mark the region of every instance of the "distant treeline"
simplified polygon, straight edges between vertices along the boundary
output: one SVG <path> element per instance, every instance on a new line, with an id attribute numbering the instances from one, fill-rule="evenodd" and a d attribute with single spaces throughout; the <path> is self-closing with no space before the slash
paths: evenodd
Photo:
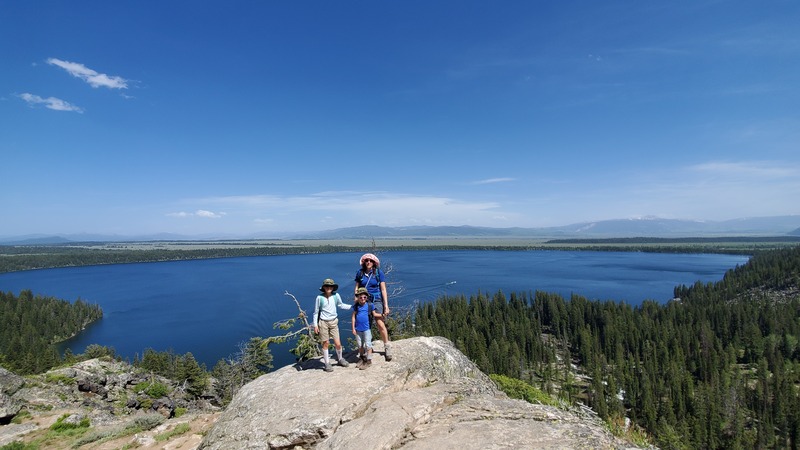
<path id="1" fill-rule="evenodd" d="M 37 269 L 113 264 L 191 260 L 259 256 L 331 253 L 353 251 L 353 248 L 336 246 L 301 247 L 273 247 L 219 248 L 195 249 L 190 250 L 164 249 L 132 250 L 86 248 L 69 246 L 0 246 L 0 273 Z"/>
<path id="2" fill-rule="evenodd" d="M 30 290 L 23 290 L 18 296 L 0 291 L 0 365 L 14 372 L 22 374 L 38 373 L 51 368 L 62 360 L 54 344 L 77 334 L 92 322 L 102 318 L 103 312 L 98 305 L 87 303 L 79 299 L 72 303 L 67 301 L 50 297 L 34 296 Z"/>
<path id="3" fill-rule="evenodd" d="M 226 242 L 222 248 L 209 241 L 209 248 L 189 249 L 139 249 L 91 248 L 99 243 L 55 245 L 0 245 L 0 273 L 38 269 L 111 264 L 117 264 L 260 256 L 336 253 L 366 250 L 361 247 L 338 245 L 322 245 L 316 246 L 294 245 L 279 246 L 273 245 L 241 247 L 249 243 Z M 800 241 L 800 237 L 766 238 L 693 238 L 671 239 L 643 238 L 550 240 L 543 244 L 529 245 L 482 245 L 473 243 L 432 245 L 384 245 L 377 248 L 382 251 L 442 251 L 465 250 L 524 251 L 549 250 L 618 251 L 631 251 L 669 253 L 718 253 L 751 255 L 756 252 L 797 245 Z"/>
<path id="4" fill-rule="evenodd" d="M 570 401 L 583 400 L 611 424 L 622 424 L 626 416 L 648 432 L 661 448 L 800 448 L 800 247 L 756 254 L 748 263 L 729 271 L 720 282 L 675 287 L 675 300 L 663 305 L 649 300 L 636 307 L 621 302 L 591 301 L 575 294 L 568 301 L 559 295 L 541 292 L 505 295 L 450 296 L 419 306 L 414 320 L 417 334 L 447 336 L 485 372 L 519 378 Z M 575 376 L 569 362 L 575 363 L 588 378 L 585 382 Z"/>

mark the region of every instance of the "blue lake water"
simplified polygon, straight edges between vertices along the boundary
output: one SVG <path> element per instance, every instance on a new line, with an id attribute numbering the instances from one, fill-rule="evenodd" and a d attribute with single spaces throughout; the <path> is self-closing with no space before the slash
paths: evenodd
<path id="1" fill-rule="evenodd" d="M 297 316 L 297 308 L 286 292 L 294 294 L 308 313 L 313 312 L 314 301 L 323 278 L 333 277 L 339 285 L 343 300 L 350 302 L 360 253 L 333 254 L 274 256 L 62 268 L 0 274 L 0 290 L 17 294 L 23 289 L 72 301 L 78 298 L 102 306 L 104 318 L 67 343 L 74 353 L 81 353 L 91 343 L 113 347 L 119 355 L 131 359 L 145 349 L 172 350 L 178 354 L 190 352 L 210 369 L 218 360 L 233 355 L 240 344 L 253 336 L 278 335 L 273 322 Z M 532 292 L 536 290 L 558 293 L 567 298 L 574 293 L 591 299 L 623 301 L 636 306 L 646 299 L 664 302 L 671 298 L 676 285 L 720 280 L 727 270 L 747 262 L 747 256 L 708 254 L 672 254 L 628 252 L 532 251 L 493 251 L 457 250 L 388 252 L 378 254 L 384 267 L 391 267 L 388 276 L 390 294 L 390 306 L 394 308 L 432 300 L 441 295 L 490 293 Z M 294 361 L 286 345 L 273 348 L 274 365 L 278 367 Z M 343 340 L 350 336 L 349 311 L 340 313 Z"/>

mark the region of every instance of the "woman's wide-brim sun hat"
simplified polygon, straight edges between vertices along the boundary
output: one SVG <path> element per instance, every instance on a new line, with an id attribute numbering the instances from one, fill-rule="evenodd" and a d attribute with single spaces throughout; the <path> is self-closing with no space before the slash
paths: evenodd
<path id="1" fill-rule="evenodd" d="M 377 266 L 381 265 L 379 260 L 375 255 L 370 253 L 365 253 L 367 254 L 362 255 L 360 259 L 360 264 L 363 265 L 367 259 L 372 260 L 375 264 Z"/>
<path id="2" fill-rule="evenodd" d="M 324 280 L 320 289 L 321 292 L 324 292 L 324 287 L 329 286 L 333 287 L 333 292 L 337 291 L 339 286 L 335 283 L 333 279 L 328 278 Z"/>

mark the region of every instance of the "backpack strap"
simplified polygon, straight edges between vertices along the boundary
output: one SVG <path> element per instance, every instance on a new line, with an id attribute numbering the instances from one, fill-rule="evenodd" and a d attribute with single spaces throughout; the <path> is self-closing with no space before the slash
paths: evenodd
<path id="1" fill-rule="evenodd" d="M 316 323 L 317 327 L 319 324 L 319 323 L 321 316 L 321 312 L 323 308 L 324 304 L 324 300 L 325 300 L 324 296 L 318 296 L 318 298 L 321 297 L 319 304 L 318 313 Z"/>

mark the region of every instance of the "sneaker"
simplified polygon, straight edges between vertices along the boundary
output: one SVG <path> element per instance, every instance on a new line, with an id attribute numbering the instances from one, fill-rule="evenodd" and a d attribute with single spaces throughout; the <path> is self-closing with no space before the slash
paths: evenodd
<path id="1" fill-rule="evenodd" d="M 387 344 L 385 347 L 384 355 L 387 362 L 392 360 L 391 350 L 391 346 Z"/>
<path id="2" fill-rule="evenodd" d="M 332 372 L 333 370 L 332 365 L 331 367 L 330 363 L 326 363 L 324 369 L 322 369 L 326 372 Z"/>
<path id="3" fill-rule="evenodd" d="M 372 362 L 371 360 L 367 360 L 358 368 L 361 370 L 365 370 L 367 369 L 371 366 Z"/>
<path id="4" fill-rule="evenodd" d="M 349 365 L 349 364 L 344 358 L 340 358 L 338 361 L 338 364 L 342 367 L 348 367 Z"/>

